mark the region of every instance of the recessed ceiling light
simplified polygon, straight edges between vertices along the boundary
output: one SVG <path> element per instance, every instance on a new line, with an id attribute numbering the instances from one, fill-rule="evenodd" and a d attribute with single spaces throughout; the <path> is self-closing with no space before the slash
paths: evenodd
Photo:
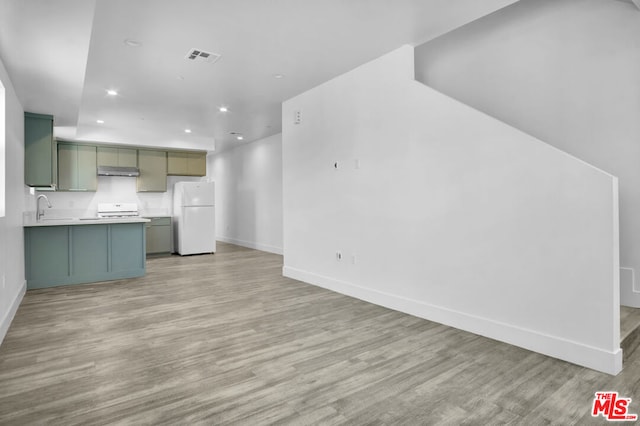
<path id="1" fill-rule="evenodd" d="M 274 74 L 273 77 L 277 79 L 281 79 L 285 77 L 284 76 L 283 74 Z"/>
<path id="2" fill-rule="evenodd" d="M 237 140 L 243 140 L 244 139 L 242 135 L 238 135 L 237 138 Z"/>
<path id="3" fill-rule="evenodd" d="M 99 119 L 95 121 L 99 124 L 104 124 L 104 120 L 101 120 Z"/>
<path id="4" fill-rule="evenodd" d="M 228 110 L 228 108 L 224 106 L 223 106 L 219 108 L 219 111 L 222 112 L 227 112 Z"/>
<path id="5" fill-rule="evenodd" d="M 192 132 L 191 129 L 185 129 L 184 132 L 187 133 L 191 133 Z"/>
<path id="6" fill-rule="evenodd" d="M 133 47 L 137 47 L 141 46 L 142 43 L 136 40 L 132 39 L 125 39 L 124 42 L 127 46 Z"/>
<path id="7" fill-rule="evenodd" d="M 111 96 L 115 96 L 119 94 L 118 93 L 116 90 L 107 90 L 107 94 Z"/>

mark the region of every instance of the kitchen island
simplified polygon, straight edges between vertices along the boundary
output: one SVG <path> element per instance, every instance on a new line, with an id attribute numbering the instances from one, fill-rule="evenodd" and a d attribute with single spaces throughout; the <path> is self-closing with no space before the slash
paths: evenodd
<path id="1" fill-rule="evenodd" d="M 25 242 L 25 271 L 28 289 L 42 288 L 62 285 L 77 284 L 137 277 L 144 275 L 146 271 L 145 264 L 146 253 L 145 244 L 145 224 L 149 219 L 134 217 L 130 218 L 93 219 L 75 219 L 71 218 L 35 220 L 24 224 Z"/>

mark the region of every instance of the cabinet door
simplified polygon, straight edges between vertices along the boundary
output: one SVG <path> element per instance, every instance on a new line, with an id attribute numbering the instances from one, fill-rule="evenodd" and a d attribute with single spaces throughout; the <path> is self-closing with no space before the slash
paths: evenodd
<path id="1" fill-rule="evenodd" d="M 156 238 L 156 234 L 153 227 L 151 222 L 150 222 L 145 223 L 146 240 L 145 245 L 146 243 L 146 254 L 154 253 L 155 244 Z"/>
<path id="2" fill-rule="evenodd" d="M 76 146 L 72 144 L 67 144 L 59 143 L 57 148 L 58 150 L 58 188 L 61 190 L 72 190 L 78 188 L 77 161 L 78 159 Z"/>
<path id="3" fill-rule="evenodd" d="M 108 226 L 97 224 L 94 225 L 70 226 L 71 243 L 69 249 L 71 256 L 71 274 L 80 277 L 87 277 L 87 279 L 97 276 L 103 276 L 109 272 L 109 257 Z"/>
<path id="4" fill-rule="evenodd" d="M 97 147 L 97 166 L 116 166 L 137 167 L 137 150 L 135 149 L 111 147 Z"/>
<path id="5" fill-rule="evenodd" d="M 111 147 L 97 147 L 97 166 L 118 166 L 118 149 Z"/>
<path id="6" fill-rule="evenodd" d="M 188 175 L 193 176 L 206 176 L 206 153 L 188 153 L 187 160 Z"/>
<path id="7" fill-rule="evenodd" d="M 110 248 L 110 270 L 114 275 L 120 272 L 125 272 L 129 271 L 133 273 L 141 270 L 142 274 L 135 275 L 123 274 L 123 276 L 139 276 L 144 274 L 145 264 L 145 253 L 144 238 L 145 234 L 144 230 L 143 223 L 119 223 L 108 225 L 110 229 L 110 239 L 111 243 Z"/>
<path id="8" fill-rule="evenodd" d="M 186 152 L 173 152 L 169 151 L 168 154 L 168 174 L 173 175 L 184 176 L 188 174 L 188 156 Z"/>
<path id="9" fill-rule="evenodd" d="M 55 185 L 55 172 L 54 168 L 55 158 L 55 154 L 53 140 L 53 116 L 47 115 L 36 114 L 25 112 L 24 117 L 25 166 L 25 184 L 29 186 L 48 186 Z"/>
<path id="10" fill-rule="evenodd" d="M 76 190 L 85 191 L 97 191 L 97 155 L 95 146 L 81 145 L 77 145 L 77 174 L 78 174 Z"/>
<path id="11" fill-rule="evenodd" d="M 61 191 L 97 191 L 96 152 L 96 146 L 79 145 L 67 143 L 58 143 L 58 186 Z"/>
<path id="12" fill-rule="evenodd" d="M 70 275 L 69 238 L 69 226 L 43 226 L 43 227 L 24 228 L 25 242 L 25 269 L 28 289 L 52 286 L 51 281 L 65 281 Z"/>
<path id="13" fill-rule="evenodd" d="M 161 225 L 153 226 L 153 228 L 157 229 L 156 236 L 156 243 L 155 250 L 160 253 L 169 253 L 171 250 L 171 226 Z"/>
<path id="14" fill-rule="evenodd" d="M 137 192 L 166 192 L 167 176 L 167 151 L 139 149 L 138 152 L 138 167 L 140 171 L 140 175 L 137 179 Z"/>
<path id="15" fill-rule="evenodd" d="M 146 224 L 146 250 L 147 254 L 162 253 L 169 253 L 171 250 L 171 226 L 169 225 L 162 224 L 161 220 L 164 219 L 171 220 L 168 218 L 152 218 L 150 222 Z"/>
<path id="16" fill-rule="evenodd" d="M 117 150 L 117 155 L 118 161 L 116 165 L 126 167 L 137 167 L 137 149 L 119 148 Z"/>
<path id="17" fill-rule="evenodd" d="M 171 151 L 168 154 L 168 175 L 187 176 L 206 176 L 206 153 L 201 152 Z"/>

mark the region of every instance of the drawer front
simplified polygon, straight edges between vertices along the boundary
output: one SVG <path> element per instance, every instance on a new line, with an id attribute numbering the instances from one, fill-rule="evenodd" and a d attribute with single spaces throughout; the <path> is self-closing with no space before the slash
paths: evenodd
<path id="1" fill-rule="evenodd" d="M 150 221 L 151 226 L 170 226 L 171 224 L 171 218 L 169 217 L 162 217 L 160 218 L 151 218 L 151 223 Z"/>

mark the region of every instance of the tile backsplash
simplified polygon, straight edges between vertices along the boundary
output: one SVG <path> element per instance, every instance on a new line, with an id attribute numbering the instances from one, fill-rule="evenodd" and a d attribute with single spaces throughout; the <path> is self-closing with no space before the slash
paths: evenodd
<path id="1" fill-rule="evenodd" d="M 207 177 L 187 177 L 169 176 L 167 183 L 167 192 L 157 193 L 136 193 L 136 178 L 128 177 L 98 176 L 98 191 L 94 192 L 43 192 L 48 198 L 52 205 L 52 209 L 46 208 L 45 215 L 52 217 L 91 217 L 97 214 L 98 203 L 128 202 L 137 204 L 141 215 L 172 215 L 173 185 L 180 181 L 206 181 Z M 34 195 L 28 195 L 26 202 L 26 215 L 36 211 L 36 196 L 42 193 L 36 191 Z"/>

